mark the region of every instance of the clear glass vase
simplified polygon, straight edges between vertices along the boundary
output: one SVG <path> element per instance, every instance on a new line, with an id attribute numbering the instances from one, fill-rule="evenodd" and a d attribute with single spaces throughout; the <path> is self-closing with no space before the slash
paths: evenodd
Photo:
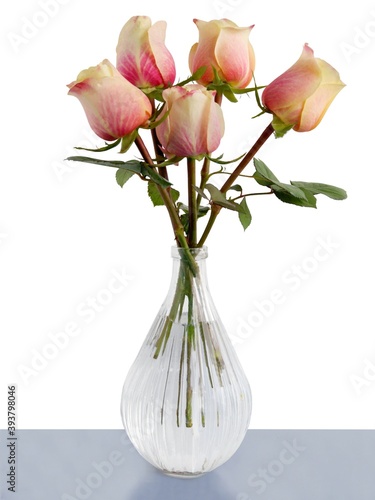
<path id="1" fill-rule="evenodd" d="M 135 361 L 130 369 L 124 384 L 121 405 L 124 426 L 130 439 L 140 454 L 153 465 L 168 474 L 185 477 L 199 476 L 216 468 L 228 460 L 240 446 L 248 428 L 251 411 L 251 390 L 233 347 L 214 306 L 208 287 L 206 273 L 207 248 L 190 249 L 195 267 L 189 264 L 188 251 L 180 248 L 172 248 L 173 272 L 169 292 L 156 317 Z"/>

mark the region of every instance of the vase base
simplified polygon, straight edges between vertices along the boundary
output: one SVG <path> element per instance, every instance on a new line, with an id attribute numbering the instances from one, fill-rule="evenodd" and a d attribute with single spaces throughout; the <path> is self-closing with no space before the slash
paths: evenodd
<path id="1" fill-rule="evenodd" d="M 163 473 L 168 476 L 176 478 L 185 479 L 193 479 L 199 477 L 200 477 L 206 474 L 206 472 L 188 473 L 190 472 L 174 472 L 163 470 L 162 471 Z"/>

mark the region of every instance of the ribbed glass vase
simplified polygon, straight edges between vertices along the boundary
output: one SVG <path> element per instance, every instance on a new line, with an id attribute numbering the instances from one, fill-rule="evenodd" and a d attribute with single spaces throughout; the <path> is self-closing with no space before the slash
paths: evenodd
<path id="1" fill-rule="evenodd" d="M 251 411 L 251 394 L 248 382 L 233 347 L 214 306 L 207 283 L 206 268 L 207 248 L 190 249 L 195 267 L 189 264 L 188 251 L 178 248 L 172 248 L 173 270 L 169 292 L 127 376 L 123 389 L 121 406 L 124 426 L 130 439 L 140 454 L 153 465 L 168 474 L 184 477 L 194 477 L 210 471 L 227 461 L 239 447 L 248 429 Z"/>

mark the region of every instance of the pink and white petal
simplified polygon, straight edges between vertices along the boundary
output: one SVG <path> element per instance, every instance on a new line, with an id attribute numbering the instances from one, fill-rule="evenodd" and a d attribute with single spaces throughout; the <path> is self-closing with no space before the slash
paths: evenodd
<path id="1" fill-rule="evenodd" d="M 206 108 L 205 108 L 207 97 L 200 93 L 194 93 L 180 98 L 174 104 L 169 116 L 170 120 L 171 128 L 170 138 L 168 146 L 168 150 L 176 155 L 185 156 L 195 156 L 205 152 L 207 131 L 204 127 L 206 116 Z"/>
<path id="2" fill-rule="evenodd" d="M 165 100 L 167 107 L 167 109 L 170 109 L 173 103 L 178 99 L 183 96 L 187 94 L 187 90 L 186 87 L 182 87 L 177 85 L 177 86 L 172 87 L 164 90 L 162 94 L 164 100 Z"/>
<path id="3" fill-rule="evenodd" d="M 262 99 L 263 104 L 269 109 L 277 114 L 278 110 L 289 108 L 297 107 L 313 94 L 320 85 L 322 78 L 322 74 L 320 68 L 313 55 L 313 51 L 306 45 L 305 46 L 302 55 L 294 65 L 268 85 L 263 92 Z"/>
<path id="4" fill-rule="evenodd" d="M 117 68 L 124 77 L 134 84 L 137 84 L 139 77 L 141 52 L 141 48 L 148 44 L 148 30 L 151 26 L 151 19 L 146 16 L 135 16 L 128 21 L 121 30 L 116 50 L 117 54 Z"/>
<path id="5" fill-rule="evenodd" d="M 69 95 L 73 95 L 78 98 L 84 110 L 89 123 L 91 127 L 97 135 L 105 140 L 113 140 L 117 138 L 113 135 L 113 131 L 109 127 L 107 122 L 102 118 L 101 113 L 100 97 L 95 90 L 95 81 L 90 79 L 80 82 L 70 89 Z"/>
<path id="6" fill-rule="evenodd" d="M 329 106 L 337 95 L 346 85 L 341 81 L 338 71 L 326 62 L 320 59 L 315 59 L 321 70 L 322 76 L 322 80 L 321 84 L 315 93 L 311 97 L 307 99 L 302 113 L 299 125 L 294 129 L 298 131 L 306 131 L 311 130 L 317 126 L 324 116 Z"/>
<path id="7" fill-rule="evenodd" d="M 319 87 L 319 88 L 310 98 L 306 100 L 301 116 L 300 122 L 294 129 L 301 132 L 313 130 L 320 122 L 334 99 L 344 86 L 343 84 L 328 83 Z"/>
<path id="8" fill-rule="evenodd" d="M 137 82 L 136 86 L 141 87 L 155 87 L 164 83 L 163 78 L 156 64 L 154 56 L 148 43 L 143 48 L 140 53 L 139 62 L 139 78 Z"/>
<path id="9" fill-rule="evenodd" d="M 253 49 L 249 41 L 249 37 L 252 27 L 246 28 L 228 27 L 222 29 L 218 37 L 215 49 L 215 55 L 217 62 L 226 81 L 234 86 L 238 88 L 245 88 L 250 82 L 252 78 L 255 65 L 255 57 Z"/>
<path id="10" fill-rule="evenodd" d="M 164 85 L 171 85 L 174 83 L 176 76 L 176 70 L 174 60 L 171 54 L 165 45 L 166 27 L 166 21 L 158 21 L 149 29 L 148 34 L 149 44 L 155 60 L 156 65 L 162 77 Z"/>
<path id="11" fill-rule="evenodd" d="M 191 72 L 192 73 L 193 73 L 197 70 L 194 69 L 194 65 L 195 57 L 198 47 L 198 43 L 195 43 L 191 48 L 189 55 L 188 64 L 189 62 L 189 68 Z"/>
<path id="12" fill-rule="evenodd" d="M 199 40 L 197 49 L 194 55 L 194 59 L 192 63 L 192 72 L 196 71 L 205 65 L 207 68 L 205 73 L 199 82 L 208 83 L 212 81 L 214 76 L 212 65 L 217 69 L 219 69 L 215 56 L 215 47 L 217 38 L 219 34 L 220 30 L 216 22 L 207 22 L 194 19 L 194 21 L 199 30 Z"/>
<path id="13" fill-rule="evenodd" d="M 219 147 L 221 140 L 224 135 L 225 129 L 225 125 L 223 113 L 221 108 L 216 102 L 212 101 L 210 107 L 209 120 L 207 130 L 207 153 L 211 153 Z"/>

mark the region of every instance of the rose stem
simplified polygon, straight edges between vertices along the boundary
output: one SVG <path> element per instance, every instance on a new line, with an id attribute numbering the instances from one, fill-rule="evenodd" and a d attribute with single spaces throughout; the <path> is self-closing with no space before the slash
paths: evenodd
<path id="1" fill-rule="evenodd" d="M 245 168 L 250 162 L 269 137 L 273 134 L 274 130 L 271 123 L 269 124 L 262 133 L 258 139 L 249 151 L 241 161 L 237 167 L 228 178 L 220 190 L 222 193 L 226 193 Z M 213 204 L 211 210 L 211 215 L 204 232 L 199 242 L 198 243 L 198 247 L 203 246 L 222 207 L 217 205 Z"/>

